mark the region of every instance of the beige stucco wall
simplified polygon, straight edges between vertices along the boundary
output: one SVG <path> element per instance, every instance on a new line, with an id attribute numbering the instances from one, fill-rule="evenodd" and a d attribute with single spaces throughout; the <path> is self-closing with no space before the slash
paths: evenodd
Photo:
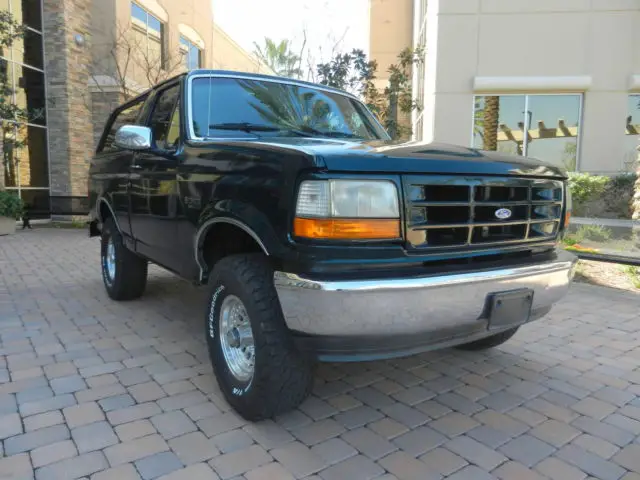
<path id="1" fill-rule="evenodd" d="M 425 87 L 424 139 L 467 145 L 471 143 L 473 100 L 474 94 L 489 93 L 515 93 L 519 83 L 523 93 L 556 93 L 562 91 L 584 94 L 579 170 L 612 173 L 620 171 L 634 137 L 625 136 L 624 128 L 631 77 L 640 73 L 640 0 L 428 0 Z M 500 89 L 474 89 L 474 80 L 480 77 L 485 80 L 485 85 L 505 83 Z M 376 37 L 375 31 L 386 27 L 372 21 L 371 36 Z"/>
<path id="2" fill-rule="evenodd" d="M 398 56 L 404 49 L 413 47 L 413 0 L 370 0 L 369 11 L 370 25 L 377 27 L 371 30 L 369 46 L 369 57 L 379 63 L 375 83 L 376 87 L 382 90 L 387 87 L 389 75 L 388 70 L 391 65 L 398 63 Z M 399 124 L 410 127 L 411 123 L 411 114 L 399 112 L 398 117 Z"/>
<path id="3" fill-rule="evenodd" d="M 636 47 L 640 42 L 640 2 L 633 0 L 538 0 L 534 2 L 527 0 L 440 0 L 438 8 L 431 12 L 437 25 L 437 44 L 434 53 L 435 71 L 427 68 L 427 75 L 435 75 L 429 106 L 433 112 L 433 121 L 424 138 L 469 145 L 471 140 L 473 98 L 474 92 L 474 77 L 547 77 L 551 86 L 547 88 L 527 88 L 526 93 L 556 93 L 563 77 L 588 76 L 591 85 L 586 88 L 566 88 L 571 92 L 584 93 L 582 130 L 579 149 L 580 155 L 578 167 L 582 170 L 609 173 L 621 171 L 628 148 L 628 138 L 624 133 L 630 77 L 640 71 L 640 50 Z"/>
<path id="4" fill-rule="evenodd" d="M 388 78 L 387 71 L 390 65 L 397 63 L 397 56 L 403 50 L 412 46 L 413 40 L 413 0 L 371 0 L 369 13 L 370 17 L 371 31 L 369 46 L 369 56 L 378 62 L 378 82 L 383 88 Z"/>
<path id="5" fill-rule="evenodd" d="M 230 36 L 215 23 L 213 26 L 213 41 L 212 68 L 219 69 L 256 73 L 260 73 L 273 74 L 272 70 L 265 65 L 258 61 L 256 57 L 240 47 Z"/>

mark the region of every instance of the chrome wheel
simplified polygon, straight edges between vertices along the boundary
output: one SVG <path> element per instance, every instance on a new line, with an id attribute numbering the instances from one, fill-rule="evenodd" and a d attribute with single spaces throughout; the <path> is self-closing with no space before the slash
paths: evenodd
<path id="1" fill-rule="evenodd" d="M 224 300 L 220 308 L 219 320 L 221 349 L 227 366 L 232 375 L 240 382 L 248 382 L 253 378 L 254 368 L 255 346 L 249 317 L 243 304 L 239 298 L 233 295 L 229 295 Z"/>
<path id="2" fill-rule="evenodd" d="M 108 279 L 111 283 L 115 278 L 116 266 L 116 256 L 114 243 L 112 238 L 109 239 L 106 250 L 104 261 L 105 273 L 106 271 Z"/>

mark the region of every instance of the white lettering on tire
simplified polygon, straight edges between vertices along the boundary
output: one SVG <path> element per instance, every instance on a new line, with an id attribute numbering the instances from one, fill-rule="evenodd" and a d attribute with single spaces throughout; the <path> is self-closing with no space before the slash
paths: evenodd
<path id="1" fill-rule="evenodd" d="M 217 288 L 212 297 L 209 314 L 208 325 L 209 335 L 211 339 L 215 339 L 215 313 L 214 315 L 216 303 L 219 296 L 225 289 L 224 285 L 222 285 Z"/>
<path id="2" fill-rule="evenodd" d="M 251 385 L 251 383 L 244 388 L 234 387 L 232 390 L 233 395 L 238 396 L 243 396 L 249 389 Z"/>

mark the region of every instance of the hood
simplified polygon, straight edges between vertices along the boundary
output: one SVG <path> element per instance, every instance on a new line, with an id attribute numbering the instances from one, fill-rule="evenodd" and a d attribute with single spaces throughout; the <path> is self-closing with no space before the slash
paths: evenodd
<path id="1" fill-rule="evenodd" d="M 567 178 L 565 170 L 536 159 L 474 149 L 439 143 L 400 142 L 392 141 L 359 142 L 320 138 L 271 138 L 261 137 L 253 143 L 289 150 L 297 150 L 315 158 L 317 165 L 330 171 L 345 172 L 412 173 L 453 174 L 506 175 Z"/>

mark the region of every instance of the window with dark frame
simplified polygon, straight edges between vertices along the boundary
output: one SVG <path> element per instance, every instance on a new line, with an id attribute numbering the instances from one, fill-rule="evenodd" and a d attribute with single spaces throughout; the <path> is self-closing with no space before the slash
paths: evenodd
<path id="1" fill-rule="evenodd" d="M 202 52 L 200 48 L 194 43 L 186 37 L 181 35 L 180 38 L 180 48 L 181 52 L 184 56 L 184 63 L 187 70 L 199 69 L 202 65 Z"/>
<path id="2" fill-rule="evenodd" d="M 133 29 L 143 34 L 144 38 L 146 60 L 150 65 L 154 65 L 154 55 L 158 55 L 161 68 L 166 68 L 167 59 L 167 55 L 165 43 L 165 25 L 155 16 L 133 1 L 131 4 L 131 19 Z"/>

